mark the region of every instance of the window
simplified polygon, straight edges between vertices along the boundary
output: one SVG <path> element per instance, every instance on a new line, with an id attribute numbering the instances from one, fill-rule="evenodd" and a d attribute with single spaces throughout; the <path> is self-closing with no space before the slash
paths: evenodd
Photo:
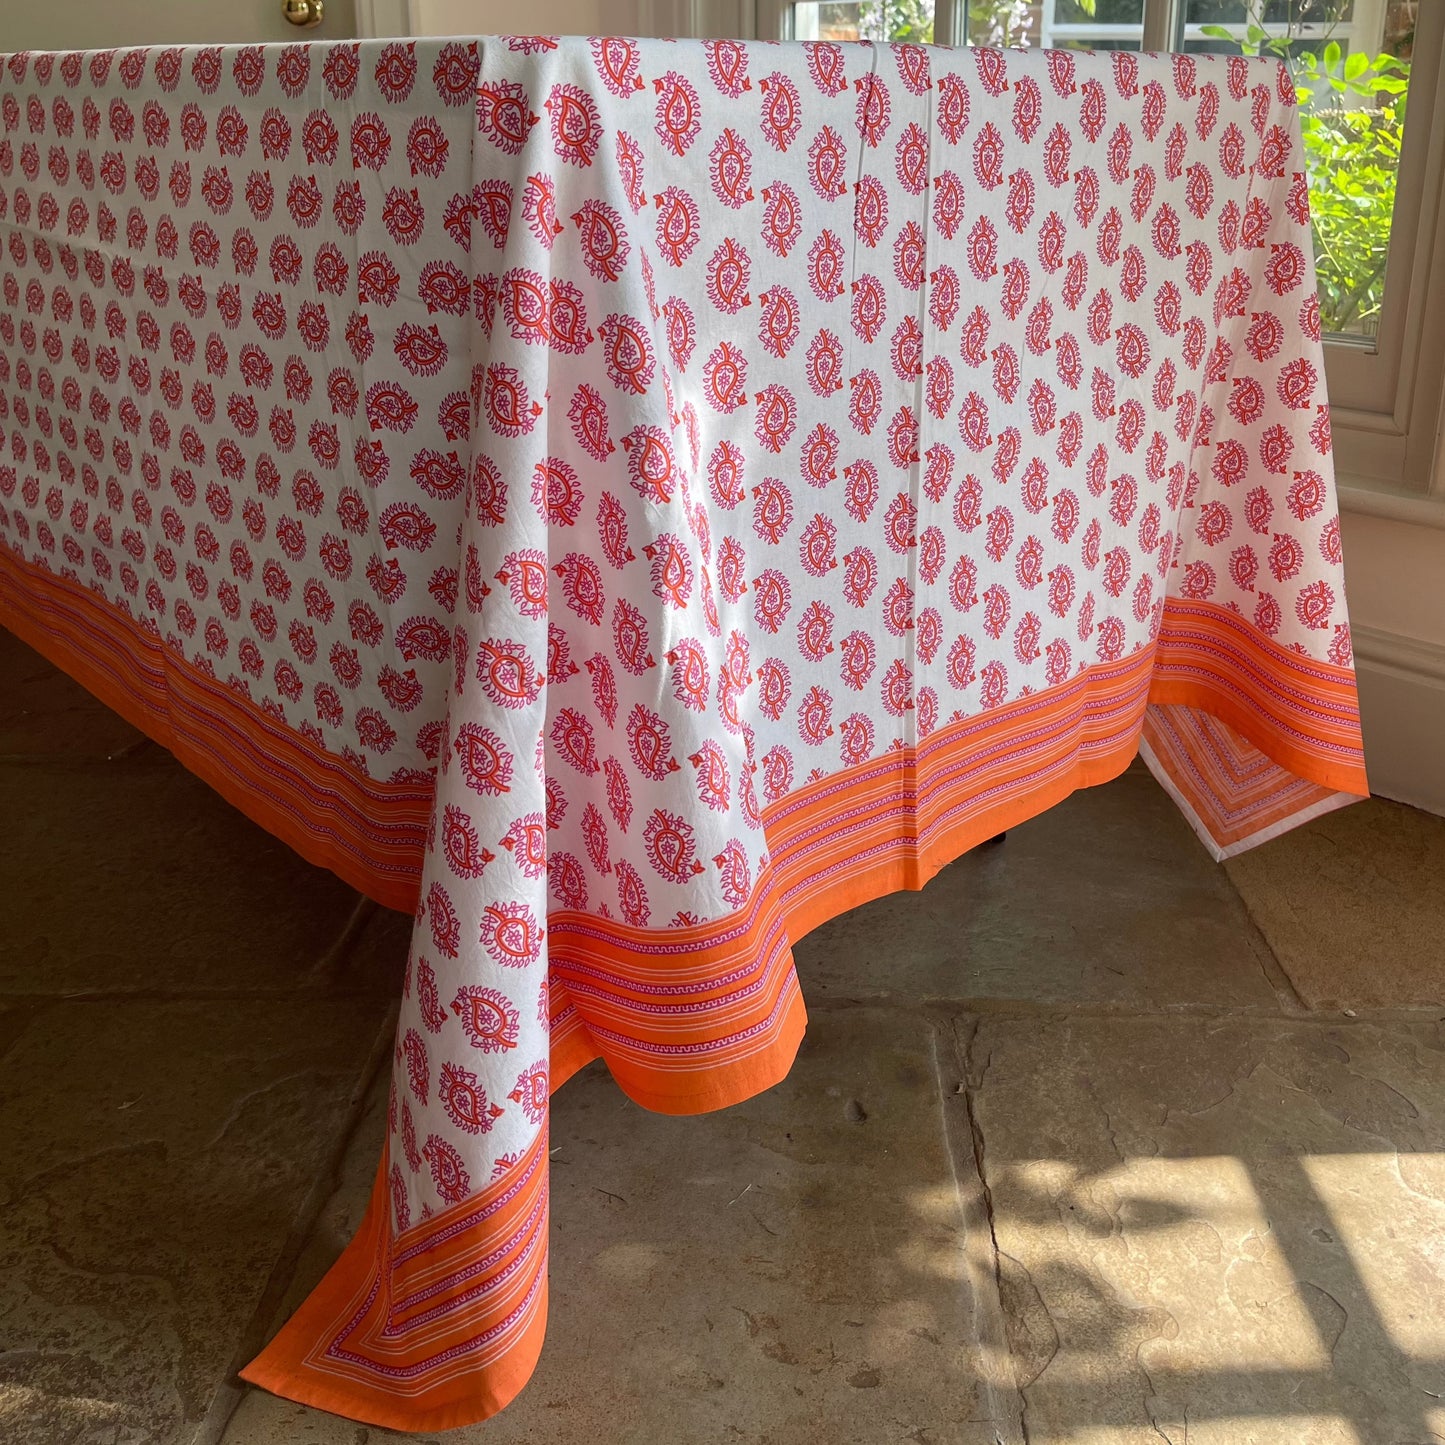
<path id="1" fill-rule="evenodd" d="M 1248 43 L 1251 29 L 1271 40 L 1289 40 L 1298 51 L 1333 39 L 1348 52 L 1353 47 L 1377 54 L 1383 29 L 1383 14 L 1389 0 L 1260 0 L 1185 0 L 1175 9 L 1172 47 L 1191 52 L 1238 50 L 1240 42 Z M 1048 48 L 1143 49 L 1146 0 L 1037 0 L 1037 43 Z M 1229 31 L 1230 39 L 1208 32 L 1217 28 Z M 1402 11 L 1401 0 L 1394 0 L 1393 8 Z"/>
<path id="2" fill-rule="evenodd" d="M 935 43 L 933 0 L 801 0 L 793 8 L 794 39 L 840 41 L 870 40 L 884 42 Z"/>
<path id="3" fill-rule="evenodd" d="M 1287 58 L 1298 85 L 1306 163 L 1310 176 L 1322 325 L 1331 339 L 1374 342 L 1382 314 L 1406 107 L 1415 6 L 1396 0 L 1186 0 L 1178 18 L 1176 47 L 1190 53 L 1237 53 L 1242 49 Z"/>
<path id="4" fill-rule="evenodd" d="M 1063 49 L 1138 50 L 1142 48 L 1144 23 L 1144 0 L 1042 0 L 1039 9 L 1038 43 L 1044 47 Z"/>

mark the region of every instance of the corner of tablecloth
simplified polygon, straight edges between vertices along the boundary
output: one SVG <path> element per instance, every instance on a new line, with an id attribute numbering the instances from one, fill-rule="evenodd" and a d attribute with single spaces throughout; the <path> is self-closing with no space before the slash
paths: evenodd
<path id="1" fill-rule="evenodd" d="M 1234 856 L 1369 794 L 1355 676 L 1352 667 L 1318 659 L 1270 640 L 1231 609 L 1209 603 L 1171 598 L 1164 614 L 1140 739 L 1140 754 L 1217 862 Z"/>
<path id="2" fill-rule="evenodd" d="M 367 1424 L 408 1432 L 448 1430 L 480 1422 L 502 1411 L 530 1380 L 543 1346 L 547 1316 L 548 1129 L 542 1127 L 532 1145 L 501 1178 L 446 1211 L 395 1235 L 391 1223 L 388 1153 L 384 1150 L 363 1224 L 334 1265 L 260 1354 L 239 1372 L 243 1380 L 282 1397 Z"/>
<path id="3" fill-rule="evenodd" d="M 1166 710 L 1151 708 L 1140 741 L 1140 756 L 1158 782 L 1171 797 L 1213 860 L 1218 864 L 1280 836 L 1320 816 L 1362 800 L 1365 794 L 1329 789 L 1291 775 L 1256 749 L 1251 749 L 1273 778 L 1261 791 L 1269 794 L 1275 804 L 1272 811 L 1258 799 L 1243 800 L 1201 784 L 1208 771 L 1197 757 L 1183 758 L 1163 743 L 1167 725 L 1156 714 Z M 1242 826 L 1232 821 L 1233 814 L 1242 814 L 1249 820 Z M 1192 709 L 1176 708 L 1169 712 L 1190 713 Z M 1234 734 L 1235 738 L 1249 748 L 1247 741 Z"/>

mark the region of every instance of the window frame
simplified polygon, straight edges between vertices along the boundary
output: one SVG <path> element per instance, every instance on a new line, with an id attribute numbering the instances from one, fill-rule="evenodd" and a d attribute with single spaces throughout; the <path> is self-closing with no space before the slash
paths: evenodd
<path id="1" fill-rule="evenodd" d="M 1343 497 L 1353 509 L 1445 526 L 1445 457 L 1437 447 L 1445 377 L 1445 111 L 1441 82 L 1445 67 L 1445 5 L 1421 6 L 1412 57 L 1409 107 L 1386 270 L 1386 287 L 1380 327 L 1373 346 L 1338 340 L 1327 340 L 1325 351 L 1337 469 Z M 1428 509 L 1390 504 L 1414 502 Z"/>
<path id="2" fill-rule="evenodd" d="M 810 38 L 797 34 L 794 21 L 796 0 L 753 0 L 755 21 L 754 38 L 765 40 L 789 40 Z M 955 44 L 955 35 L 966 34 L 966 23 L 962 17 L 966 16 L 967 0 L 935 0 L 934 46 L 950 46 Z"/>

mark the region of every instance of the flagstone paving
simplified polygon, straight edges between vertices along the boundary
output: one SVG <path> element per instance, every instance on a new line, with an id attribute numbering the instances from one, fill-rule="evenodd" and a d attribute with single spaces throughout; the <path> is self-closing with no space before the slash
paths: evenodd
<path id="1" fill-rule="evenodd" d="M 1445 1433 L 1445 821 L 1374 799 L 1217 868 L 1143 769 L 1137 767 L 957 861 L 920 892 L 882 899 L 821 927 L 795 950 L 812 1021 L 795 1069 L 776 1089 L 727 1111 L 684 1120 L 648 1114 L 593 1064 L 553 1099 L 551 1321 L 539 1370 L 496 1420 L 434 1438 L 456 1445 L 1042 1445 L 1245 1445 L 1427 1445 Z M 0 1311 L 0 1441 L 29 1445 L 354 1445 L 393 1436 L 243 1387 L 234 1376 L 334 1260 L 361 1218 L 384 1130 L 390 1038 L 409 924 L 288 853 L 23 645 L 0 633 Z"/>

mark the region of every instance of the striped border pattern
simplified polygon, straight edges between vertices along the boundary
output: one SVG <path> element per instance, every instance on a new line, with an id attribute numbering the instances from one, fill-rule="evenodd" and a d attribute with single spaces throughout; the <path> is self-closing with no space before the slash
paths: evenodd
<path id="1" fill-rule="evenodd" d="M 1068 686 L 943 728 L 916 750 L 902 748 L 796 793 L 764 813 L 772 860 L 746 908 L 714 924 L 679 930 L 640 930 L 578 914 L 552 915 L 550 934 L 554 1024 L 575 1017 L 560 1041 L 567 1060 L 553 1087 L 599 1050 L 625 1092 L 653 1109 L 683 1114 L 741 1102 L 787 1075 L 806 1023 L 788 941 L 860 902 L 900 888 L 918 888 L 966 848 L 1045 809 L 1077 788 L 1115 776 L 1133 760 L 1146 699 L 1152 658 L 1146 651 L 1120 664 L 1092 669 Z M 503 1407 L 526 1382 L 541 1346 L 544 1315 L 522 1316 L 519 1302 L 545 1296 L 545 1251 L 523 1253 L 515 1214 L 499 1202 L 497 1186 L 404 1233 L 387 1249 L 390 1214 L 383 1163 L 366 1223 L 326 1279 L 243 1376 L 269 1390 L 354 1418 L 395 1428 L 441 1430 L 483 1419 Z M 517 1316 L 511 1352 L 503 1355 L 500 1304 L 472 1286 L 495 1276 Z M 423 1249 L 430 1257 L 426 1311 L 410 1264 Z M 472 1393 L 458 1394 L 460 1361 L 470 1361 Z M 535 1269 L 535 1291 L 519 1273 L 502 1278 L 503 1266 Z"/>
<path id="2" fill-rule="evenodd" d="M 373 781 L 284 724 L 245 697 L 178 656 L 130 617 L 76 582 L 26 562 L 0 544 L 0 622 L 124 718 L 159 743 L 236 808 L 313 864 L 326 868 L 379 903 L 411 913 L 416 908 L 433 788 Z"/>
<path id="3" fill-rule="evenodd" d="M 339 1260 L 265 1351 L 240 1374 L 264 1388 L 342 1415 L 402 1429 L 445 1429 L 495 1414 L 522 1388 L 535 1366 L 545 1331 L 547 1297 L 548 1131 L 544 1126 L 526 1153 L 500 1179 L 463 1202 L 391 1239 L 387 1154 L 384 1150 L 364 1223 Z"/>
<path id="4" fill-rule="evenodd" d="M 1238 614 L 1220 605 L 1171 599 L 1167 602 L 1156 650 L 1150 702 L 1198 707 L 1227 723 L 1288 772 L 1339 791 L 1368 795 L 1354 669 L 1314 660 L 1270 641 Z"/>
<path id="5" fill-rule="evenodd" d="M 1365 786 L 1353 673 L 1276 648 L 1223 608 L 1170 602 L 1157 648 L 1086 669 L 1065 685 L 942 727 L 916 747 L 898 746 L 863 764 L 801 788 L 763 811 L 770 858 L 747 906 L 727 918 L 683 930 L 642 930 L 576 913 L 549 916 L 553 1090 L 599 1053 L 631 1097 L 659 1111 L 690 1114 L 748 1099 L 787 1074 L 806 1024 L 790 943 L 846 909 L 899 889 L 917 889 L 968 848 L 1127 768 L 1144 736 L 1151 764 L 1167 759 L 1166 785 L 1219 848 L 1293 822 Z M 264 1388 L 342 1415 L 404 1430 L 452 1428 L 494 1415 L 526 1384 L 540 1351 L 546 1322 L 547 1129 L 505 1175 L 467 1200 L 393 1237 L 385 1155 L 362 1228 L 327 1276 L 243 1376 Z M 369 781 L 165 649 L 131 619 L 70 581 L 24 564 L 0 547 L 0 620 L 175 754 L 262 826 L 384 903 L 413 908 L 432 794 Z"/>
<path id="6" fill-rule="evenodd" d="M 1217 862 L 1234 855 L 1368 793 L 1354 670 L 1317 661 L 1271 642 L 1233 611 L 1213 604 L 1172 599 L 1166 605 L 1140 747 L 1152 772 L 1177 803 Z"/>
<path id="7" fill-rule="evenodd" d="M 667 1113 L 697 1113 L 748 1097 L 783 1076 L 805 1022 L 789 945 L 820 923 L 865 901 L 901 889 L 920 889 L 937 871 L 974 845 L 1054 804 L 1073 790 L 1118 774 L 1134 756 L 1149 685 L 1151 654 L 1142 651 L 1124 662 L 1093 668 L 1064 686 L 941 728 L 916 748 L 902 747 L 810 785 L 763 809 L 771 860 L 746 906 L 728 918 L 686 929 L 643 930 L 580 913 L 550 913 L 549 966 L 621 1087 L 638 1102 Z"/>
<path id="8" fill-rule="evenodd" d="M 1155 704 L 1148 708 L 1140 747 L 1150 768 L 1195 827 L 1217 861 L 1224 860 L 1324 812 L 1356 800 L 1356 796 L 1290 774 L 1224 722 L 1199 709 L 1176 705 Z"/>
<path id="9" fill-rule="evenodd" d="M 1149 686 L 1151 653 L 1141 652 L 1119 663 L 1095 666 L 1062 686 L 942 727 L 916 748 L 896 748 L 865 764 L 801 788 L 764 812 L 766 830 L 794 938 L 856 904 L 901 889 L 918 889 L 962 852 L 1052 806 L 1077 788 L 1105 781 L 1124 769 L 1132 758 Z"/>

